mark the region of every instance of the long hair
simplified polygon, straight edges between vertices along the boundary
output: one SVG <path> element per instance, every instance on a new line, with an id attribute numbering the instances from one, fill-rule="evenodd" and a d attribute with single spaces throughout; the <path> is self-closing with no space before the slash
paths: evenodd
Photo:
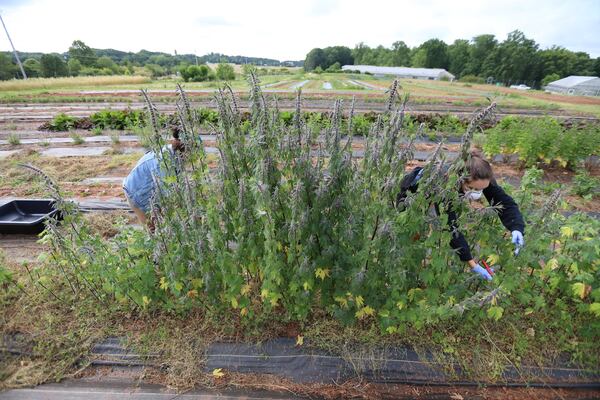
<path id="1" fill-rule="evenodd" d="M 493 170 L 489 162 L 483 158 L 483 156 L 481 152 L 477 150 L 471 150 L 469 159 L 466 164 L 466 171 L 469 175 L 464 179 L 467 181 L 484 180 L 488 180 L 492 181 L 494 178 Z"/>

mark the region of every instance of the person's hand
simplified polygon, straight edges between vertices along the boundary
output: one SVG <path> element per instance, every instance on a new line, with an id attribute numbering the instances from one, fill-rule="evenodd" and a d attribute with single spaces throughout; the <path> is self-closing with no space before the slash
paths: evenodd
<path id="1" fill-rule="evenodd" d="M 524 245 L 524 238 L 522 232 L 515 230 L 511 233 L 512 237 L 511 241 L 515 246 L 515 250 L 514 252 L 515 256 L 519 254 L 520 250 Z"/>
<path id="2" fill-rule="evenodd" d="M 478 264 L 476 264 L 472 269 L 473 272 L 477 274 L 483 279 L 490 281 L 493 279 L 491 274 L 484 268 Z M 492 271 L 493 273 L 493 268 Z"/>

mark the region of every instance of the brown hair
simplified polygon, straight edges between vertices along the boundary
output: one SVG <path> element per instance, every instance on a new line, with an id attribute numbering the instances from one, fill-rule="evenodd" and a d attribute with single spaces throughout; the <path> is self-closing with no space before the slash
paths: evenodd
<path id="1" fill-rule="evenodd" d="M 175 139 L 172 139 L 171 143 L 173 151 L 178 151 L 176 152 L 183 153 L 185 150 L 185 146 L 181 140 L 177 138 L 173 138 Z"/>
<path id="2" fill-rule="evenodd" d="M 492 181 L 494 178 L 492 168 L 489 162 L 484 159 L 482 153 L 476 150 L 472 150 L 469 158 L 466 164 L 466 169 L 468 173 L 467 181 L 482 180 L 488 180 Z"/>
<path id="3" fill-rule="evenodd" d="M 182 153 L 185 151 L 185 147 L 183 143 L 180 139 L 180 134 L 181 130 L 179 126 L 180 125 L 175 125 L 171 126 L 171 133 L 173 138 L 171 142 L 172 148 L 175 151 Z"/>

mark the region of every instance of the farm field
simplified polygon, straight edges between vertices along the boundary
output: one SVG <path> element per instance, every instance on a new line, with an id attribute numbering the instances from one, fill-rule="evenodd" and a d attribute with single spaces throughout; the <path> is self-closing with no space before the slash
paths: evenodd
<path id="1" fill-rule="evenodd" d="M 401 80 L 401 85 L 405 91 L 411 93 L 411 103 L 417 105 L 482 106 L 490 99 L 496 102 L 500 108 L 515 108 L 567 114 L 600 117 L 600 99 L 592 97 L 550 94 L 534 90 L 524 92 L 519 90 L 496 86 L 455 82 L 415 80 Z M 0 101 L 8 106 L 12 104 L 66 102 L 64 103 L 107 102 L 133 102 L 142 100 L 138 93 L 141 87 L 155 92 L 158 101 L 175 101 L 174 87 L 177 81 L 172 79 L 151 80 L 147 77 L 104 77 L 45 79 L 33 79 L 26 83 L 9 81 L 0 83 Z M 384 101 L 386 88 L 391 84 L 393 78 L 341 73 L 325 73 L 321 74 L 307 73 L 295 73 L 280 75 L 263 75 L 258 77 L 266 93 L 293 99 L 295 89 L 302 88 L 307 99 L 340 96 L 378 102 Z M 216 82 L 180 82 L 191 98 L 200 97 L 210 98 L 222 83 Z M 248 90 L 248 83 L 239 77 L 230 82 L 231 87 L 244 97 Z"/>
<path id="2" fill-rule="evenodd" d="M 147 88 L 159 114 L 176 114 L 183 101 L 174 91 L 175 80 L 101 85 L 84 83 L 2 91 L 0 110 L 0 204 L 12 198 L 43 198 L 55 193 L 46 180 L 21 165 L 37 166 L 58 185 L 61 199 L 73 200 L 84 213 L 74 213 L 42 240 L 36 237 L 0 235 L 0 334 L 17 334 L 29 356 L 0 360 L 0 374 L 6 387 L 19 387 L 63 378 L 114 374 L 103 367 L 104 353 L 90 350 L 100 341 L 117 337 L 145 367 L 142 380 L 186 391 L 196 386 L 219 388 L 229 385 L 312 396 L 381 398 L 414 390 L 410 384 L 391 386 L 363 381 L 360 372 L 377 375 L 376 359 L 387 349 L 413 348 L 417 357 L 442 367 L 444 379 L 474 382 L 474 388 L 421 388 L 428 395 L 484 393 L 489 399 L 526 394 L 537 398 L 584 397 L 598 392 L 578 392 L 572 388 L 520 389 L 492 388 L 507 382 L 525 385 L 536 378 L 535 368 L 550 365 L 587 371 L 560 382 L 576 385 L 598 375 L 599 290 L 600 168 L 600 100 L 448 82 L 400 81 L 401 91 L 411 93 L 397 141 L 388 148 L 399 98 L 392 97 L 393 111 L 386 110 L 392 80 L 346 74 L 300 74 L 260 77 L 266 109 L 244 80 L 231 83 L 241 112 L 233 113 L 233 98 L 215 99 L 216 84 L 185 84 L 190 106 L 204 119 L 187 121 L 194 129 L 189 145 L 197 147 L 186 174 L 188 184 L 169 180 L 174 196 L 165 200 L 161 226 L 150 236 L 129 211 L 121 182 L 144 153 L 166 143 L 169 124 L 157 127 L 129 112 L 146 107 L 137 90 Z M 524 252 L 516 258 L 506 232 L 485 206 L 464 211 L 464 227 L 478 254 L 498 271 L 493 282 L 476 282 L 446 245 L 450 233 L 426 217 L 430 203 L 425 197 L 415 197 L 415 209 L 399 213 L 390 208 L 385 186 L 417 166 L 427 167 L 432 159 L 458 165 L 465 147 L 471 145 L 487 152 L 499 183 L 520 203 L 528 223 Z M 215 343 L 270 343 L 284 337 L 290 351 L 327 352 L 354 366 L 355 378 L 343 384 L 297 385 L 285 379 L 237 374 L 207 361 Z M 118 129 L 105 121 L 117 110 L 138 122 Z M 258 116 L 270 116 L 267 145 L 253 139 L 261 129 Z M 474 131 L 468 124 L 478 114 L 486 124 Z M 556 377 L 548 371 L 535 383 L 542 387 Z M 369 136 L 379 116 L 387 128 Z M 303 107 L 302 125 L 293 116 L 298 103 Z M 354 119 L 349 119 L 351 97 L 356 98 Z M 303 100 L 294 100 L 296 88 L 302 88 Z M 85 130 L 72 124 L 90 119 Z M 335 98 L 345 99 L 336 115 Z M 299 138 L 300 146 L 289 145 L 290 138 Z M 306 188 L 308 201 L 303 199 L 298 188 Z M 280 113 L 273 113 L 274 96 Z"/>

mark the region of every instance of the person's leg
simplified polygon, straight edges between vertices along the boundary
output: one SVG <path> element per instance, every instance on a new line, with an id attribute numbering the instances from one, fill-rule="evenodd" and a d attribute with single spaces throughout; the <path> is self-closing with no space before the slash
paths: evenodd
<path id="1" fill-rule="evenodd" d="M 140 223 L 145 227 L 147 227 L 147 217 L 145 212 L 139 207 L 135 201 L 131 199 L 129 192 L 125 186 L 123 186 L 123 190 L 126 198 L 131 209 L 133 210 L 137 217 Z"/>
<path id="2" fill-rule="evenodd" d="M 126 196 L 129 204 L 131 208 L 134 212 L 140 222 L 143 226 L 147 227 L 147 217 L 144 211 L 137 207 L 134 203 L 130 198 Z"/>

